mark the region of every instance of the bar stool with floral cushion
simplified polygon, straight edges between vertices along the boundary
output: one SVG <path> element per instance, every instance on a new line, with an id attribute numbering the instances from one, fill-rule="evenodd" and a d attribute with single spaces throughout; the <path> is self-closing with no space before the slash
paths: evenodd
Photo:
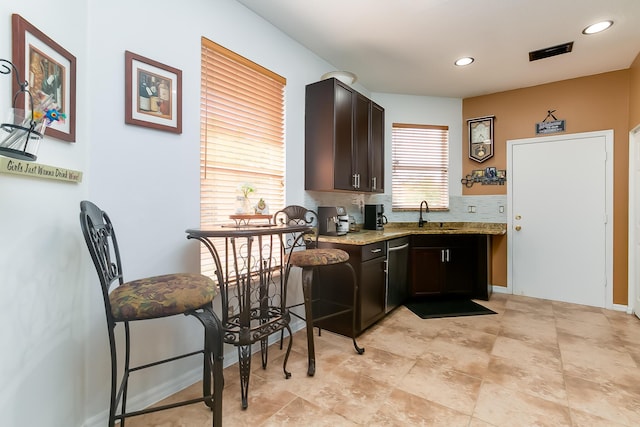
<path id="1" fill-rule="evenodd" d="M 221 322 L 213 311 L 212 302 L 217 293 L 216 285 L 213 280 L 200 274 L 183 273 L 167 274 L 125 282 L 123 274 L 120 254 L 114 229 L 108 214 L 89 201 L 82 201 L 80 216 L 81 228 L 99 278 L 105 308 L 111 356 L 111 388 L 108 427 L 114 427 L 117 420 L 124 427 L 126 418 L 203 401 L 213 411 L 212 426 L 222 426 L 223 357 L 223 339 Z M 203 396 L 195 399 L 128 412 L 126 406 L 130 375 L 137 371 L 199 354 L 204 355 L 203 370 Z M 194 316 L 205 328 L 203 349 L 134 367 L 130 366 L 131 345 L 130 332 L 130 323 L 136 321 L 146 321 L 176 315 Z M 118 382 L 117 356 L 115 330 L 118 324 L 123 325 L 125 342 L 124 357 L 124 370 Z M 172 339 L 167 335 L 161 335 L 157 339 Z"/>
<path id="2" fill-rule="evenodd" d="M 291 269 L 295 267 L 302 269 L 302 277 L 303 303 L 288 305 L 289 309 L 304 305 L 304 317 L 290 310 L 290 313 L 306 322 L 306 328 L 308 352 L 308 369 L 307 374 L 312 377 L 315 373 L 315 350 L 313 332 L 313 327 L 317 322 L 347 313 L 352 313 L 352 323 L 351 336 L 355 349 L 358 354 L 364 353 L 365 349 L 358 346 L 355 338 L 356 324 L 356 305 L 358 285 L 355 271 L 349 262 L 349 254 L 341 249 L 327 248 L 318 248 L 318 217 L 315 211 L 296 205 L 291 205 L 275 213 L 273 217 L 274 224 L 303 224 L 312 226 L 312 231 L 305 233 L 300 233 L 289 236 L 282 244 L 285 268 L 285 289 L 286 291 Z M 346 270 L 349 284 L 352 288 L 353 299 L 349 304 L 325 298 L 318 292 L 314 292 L 313 287 L 323 287 L 321 269 L 329 266 L 337 266 Z"/>

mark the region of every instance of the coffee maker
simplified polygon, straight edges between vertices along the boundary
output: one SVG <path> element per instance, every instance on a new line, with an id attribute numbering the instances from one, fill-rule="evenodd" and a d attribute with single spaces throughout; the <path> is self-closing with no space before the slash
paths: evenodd
<path id="1" fill-rule="evenodd" d="M 384 210 L 384 204 L 366 204 L 364 212 L 364 229 L 371 230 L 383 230 L 385 221 Z"/>
<path id="2" fill-rule="evenodd" d="M 349 221 L 346 209 L 342 206 L 333 206 L 329 207 L 325 206 L 320 206 L 318 209 L 318 218 L 319 234 L 323 235 L 336 236 L 345 235 L 349 230 Z"/>

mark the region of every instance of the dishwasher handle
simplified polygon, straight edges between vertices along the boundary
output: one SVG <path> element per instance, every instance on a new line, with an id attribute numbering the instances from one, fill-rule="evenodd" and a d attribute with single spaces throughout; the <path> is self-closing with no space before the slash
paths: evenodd
<path id="1" fill-rule="evenodd" d="M 389 247 L 387 251 L 388 253 L 391 252 L 402 250 L 408 247 L 409 245 L 409 243 L 405 243 L 405 244 L 399 246 L 393 247 Z"/>
<path id="2" fill-rule="evenodd" d="M 388 263 L 389 265 L 388 255 L 393 252 L 403 250 L 409 247 L 409 243 L 406 243 L 401 245 L 392 247 L 388 245 L 387 252 L 387 257 L 384 262 L 384 273 L 388 275 Z"/>

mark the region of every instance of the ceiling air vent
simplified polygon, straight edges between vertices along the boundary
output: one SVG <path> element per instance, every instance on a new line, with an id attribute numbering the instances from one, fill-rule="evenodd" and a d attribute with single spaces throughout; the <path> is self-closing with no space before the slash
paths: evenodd
<path id="1" fill-rule="evenodd" d="M 571 52 L 573 46 L 573 42 L 569 42 L 563 44 L 534 51 L 529 52 L 529 60 L 533 61 L 550 57 Z"/>

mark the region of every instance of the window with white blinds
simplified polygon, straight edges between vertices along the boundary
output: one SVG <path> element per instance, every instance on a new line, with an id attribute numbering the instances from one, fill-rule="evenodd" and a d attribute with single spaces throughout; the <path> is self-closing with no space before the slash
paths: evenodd
<path id="1" fill-rule="evenodd" d="M 392 123 L 392 209 L 397 211 L 406 210 L 418 210 L 422 200 L 427 200 L 430 209 L 448 209 L 449 203 L 448 168 L 449 163 L 448 154 L 448 126 Z"/>
<path id="2" fill-rule="evenodd" d="M 256 191 L 248 195 L 253 206 L 262 198 L 267 204 L 271 214 L 284 207 L 284 92 L 286 79 L 243 57 L 203 37 L 201 47 L 201 165 L 200 224 L 202 228 L 233 223 L 229 216 L 237 213 L 240 202 L 237 198 L 242 195 L 240 187 L 245 184 L 251 185 Z M 202 273 L 213 276 L 214 271 L 213 260 L 204 246 L 201 257 Z"/>

